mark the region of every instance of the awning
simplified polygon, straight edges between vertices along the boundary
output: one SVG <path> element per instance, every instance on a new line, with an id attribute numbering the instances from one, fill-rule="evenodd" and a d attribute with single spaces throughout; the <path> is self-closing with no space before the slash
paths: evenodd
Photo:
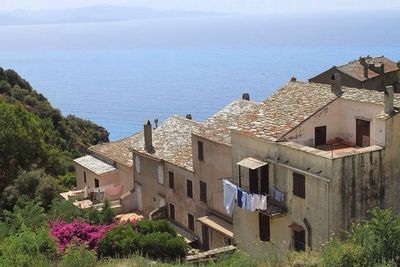
<path id="1" fill-rule="evenodd" d="M 233 225 L 213 215 L 209 215 L 196 219 L 200 222 L 205 225 L 206 225 L 215 230 L 230 238 L 233 238 Z"/>
<path id="2" fill-rule="evenodd" d="M 295 223 L 291 223 L 293 224 L 289 225 L 289 229 L 290 227 L 293 231 L 298 232 L 304 231 L 304 228 L 301 226 Z"/>
<path id="3" fill-rule="evenodd" d="M 268 164 L 269 163 L 264 162 L 254 158 L 250 157 L 248 157 L 236 163 L 237 165 L 250 169 L 254 170 L 259 168 Z"/>
<path id="4" fill-rule="evenodd" d="M 187 230 L 175 224 L 174 224 L 177 234 L 183 237 L 186 242 L 187 243 L 189 244 L 194 242 L 198 240 L 198 239 L 195 235 L 191 233 Z"/>

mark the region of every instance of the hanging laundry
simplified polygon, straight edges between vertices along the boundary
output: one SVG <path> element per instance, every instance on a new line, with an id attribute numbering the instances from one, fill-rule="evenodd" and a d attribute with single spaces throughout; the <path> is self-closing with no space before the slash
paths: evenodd
<path id="1" fill-rule="evenodd" d="M 267 199 L 268 199 L 266 195 L 261 195 L 260 206 L 260 210 L 267 210 Z"/>
<path id="2" fill-rule="evenodd" d="M 243 206 L 242 196 L 243 192 L 241 188 L 237 187 L 237 203 L 238 207 L 242 208 Z"/>
<path id="3" fill-rule="evenodd" d="M 244 191 L 242 191 L 242 208 L 245 209 L 246 209 L 247 197 L 248 193 Z"/>
<path id="4" fill-rule="evenodd" d="M 274 199 L 277 201 L 283 202 L 284 200 L 284 195 L 285 197 L 284 193 L 281 192 L 274 187 L 273 186 L 273 191 Z"/>
<path id="5" fill-rule="evenodd" d="M 261 195 L 257 194 L 253 194 L 252 201 L 252 211 L 254 208 L 254 212 L 255 210 L 259 210 L 261 206 L 260 203 L 261 205 Z"/>
<path id="6" fill-rule="evenodd" d="M 224 179 L 223 181 L 224 195 L 224 205 L 226 212 L 230 215 L 232 215 L 234 204 L 234 200 L 236 196 L 237 190 L 237 186 L 228 181 L 229 180 Z"/>
<path id="7" fill-rule="evenodd" d="M 252 195 L 253 194 L 248 193 L 246 197 L 246 204 L 245 209 L 249 211 L 251 211 Z"/>

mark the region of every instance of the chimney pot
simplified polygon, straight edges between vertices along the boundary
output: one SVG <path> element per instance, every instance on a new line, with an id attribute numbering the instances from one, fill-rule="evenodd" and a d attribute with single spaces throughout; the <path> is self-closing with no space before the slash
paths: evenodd
<path id="1" fill-rule="evenodd" d="M 186 119 L 192 120 L 192 115 L 191 114 L 187 114 L 186 117 Z"/>
<path id="2" fill-rule="evenodd" d="M 384 110 L 386 114 L 392 114 L 394 110 L 394 90 L 392 85 L 388 86 L 386 86 L 384 96 L 384 103 L 385 107 Z"/>
<path id="3" fill-rule="evenodd" d="M 297 78 L 293 76 L 292 78 L 291 76 L 290 82 L 296 82 L 297 80 Z"/>
<path id="4" fill-rule="evenodd" d="M 368 78 L 368 67 L 369 69 L 368 64 L 364 64 L 364 77 L 367 78 Z"/>
<path id="5" fill-rule="evenodd" d="M 248 100 L 250 100 L 250 96 L 249 93 L 243 93 L 242 98 L 244 100 L 250 101 Z"/>
<path id="6" fill-rule="evenodd" d="M 153 153 L 155 152 L 152 144 L 152 126 L 149 120 L 146 120 L 144 124 L 144 149 L 149 153 Z"/>
<path id="7" fill-rule="evenodd" d="M 360 59 L 359 60 L 361 65 L 365 66 L 366 62 L 366 58 L 364 57 L 360 57 Z"/>
<path id="8" fill-rule="evenodd" d="M 341 77 L 339 73 L 335 72 L 332 76 L 331 79 L 331 92 L 337 96 L 340 96 L 342 94 L 341 81 Z"/>
<path id="9" fill-rule="evenodd" d="M 158 118 L 155 118 L 154 120 L 155 128 L 159 127 L 158 126 Z"/>

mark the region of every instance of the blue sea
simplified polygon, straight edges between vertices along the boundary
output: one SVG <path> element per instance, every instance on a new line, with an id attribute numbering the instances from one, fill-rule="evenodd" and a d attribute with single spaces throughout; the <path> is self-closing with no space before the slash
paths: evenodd
<path id="1" fill-rule="evenodd" d="M 30 82 L 34 88 L 46 96 L 54 106 L 60 109 L 63 114 L 73 114 L 93 121 L 108 129 L 112 140 L 127 136 L 141 129 L 144 120 L 157 118 L 161 121 L 174 114 L 184 115 L 190 112 L 195 120 L 203 120 L 246 92 L 255 100 L 263 100 L 294 76 L 301 80 L 305 80 L 334 65 L 339 65 L 363 55 L 384 55 L 397 61 L 400 57 L 400 36 L 398 29 L 398 14 L 365 14 L 323 14 L 244 16 L 227 15 L 222 16 L 154 19 L 141 19 L 119 22 L 40 25 L 0 26 L 0 66 L 14 69 Z"/>

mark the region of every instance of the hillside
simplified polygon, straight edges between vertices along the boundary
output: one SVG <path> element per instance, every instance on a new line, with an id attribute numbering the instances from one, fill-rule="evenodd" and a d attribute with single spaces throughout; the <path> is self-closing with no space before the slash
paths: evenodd
<path id="1" fill-rule="evenodd" d="M 14 200 L 19 194 L 15 192 L 15 180 L 25 172 L 40 170 L 40 176 L 51 176 L 59 182 L 61 186 L 70 187 L 74 183 L 72 159 L 83 155 L 89 146 L 108 141 L 109 134 L 104 128 L 89 121 L 73 116 L 63 116 L 59 110 L 53 107 L 45 97 L 33 89 L 27 81 L 22 78 L 13 70 L 4 70 L 0 67 L 0 184 L 1 202 L 12 202 L 7 205 L 11 209 L 13 202 L 5 199 L 11 195 Z"/>

